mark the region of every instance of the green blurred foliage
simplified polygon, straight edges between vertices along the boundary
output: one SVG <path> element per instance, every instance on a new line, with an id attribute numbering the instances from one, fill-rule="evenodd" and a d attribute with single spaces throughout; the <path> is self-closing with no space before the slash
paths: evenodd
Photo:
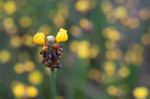
<path id="1" fill-rule="evenodd" d="M 47 35 L 52 35 L 56 36 L 58 30 L 62 27 L 68 30 L 69 40 L 62 44 L 64 48 L 64 55 L 61 61 L 61 69 L 57 70 L 57 95 L 56 99 L 134 99 L 149 99 L 149 88 L 150 86 L 149 73 L 144 76 L 146 72 L 145 69 L 149 64 L 145 62 L 144 53 L 146 53 L 146 49 L 150 44 L 150 28 L 149 26 L 150 12 L 149 8 L 150 4 L 150 0 L 0 0 L 0 44 L 3 46 L 0 46 L 0 99 L 50 99 L 50 93 L 49 68 L 45 68 L 45 66 L 40 63 L 40 57 L 39 52 L 42 46 L 35 45 L 32 40 L 33 35 L 37 32 L 43 32 Z"/>

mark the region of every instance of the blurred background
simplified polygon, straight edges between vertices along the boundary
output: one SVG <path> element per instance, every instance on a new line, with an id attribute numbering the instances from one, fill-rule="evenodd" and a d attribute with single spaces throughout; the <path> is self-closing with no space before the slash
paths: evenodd
<path id="1" fill-rule="evenodd" d="M 150 0 L 0 0 L 0 77 L 0 99 L 50 99 L 50 89 L 49 70 L 44 65 L 40 63 L 40 57 L 39 52 L 42 46 L 38 45 L 35 45 L 32 40 L 33 35 L 37 32 L 43 32 L 47 34 L 56 36 L 57 33 L 61 27 L 68 30 L 69 40 L 66 42 L 61 44 L 64 48 L 64 55 L 61 61 L 62 68 L 57 71 L 57 95 L 56 99 L 150 99 L 150 77 L 150 36 Z"/>

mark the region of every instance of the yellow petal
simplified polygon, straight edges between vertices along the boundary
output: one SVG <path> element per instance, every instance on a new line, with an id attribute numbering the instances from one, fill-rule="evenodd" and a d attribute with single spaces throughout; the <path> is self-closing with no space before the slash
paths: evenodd
<path id="1" fill-rule="evenodd" d="M 56 42 L 63 42 L 68 40 L 68 37 L 67 30 L 66 30 L 62 28 L 60 28 L 60 29 L 56 36 Z"/>
<path id="2" fill-rule="evenodd" d="M 36 44 L 41 44 L 41 45 L 45 44 L 45 34 L 41 32 L 37 32 L 34 36 L 33 38 L 33 42 Z"/>

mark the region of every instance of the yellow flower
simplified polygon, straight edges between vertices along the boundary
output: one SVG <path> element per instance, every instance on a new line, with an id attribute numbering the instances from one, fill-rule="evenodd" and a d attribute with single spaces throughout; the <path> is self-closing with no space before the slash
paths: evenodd
<path id="1" fill-rule="evenodd" d="M 18 97 L 22 97 L 24 94 L 25 90 L 25 86 L 21 83 L 16 83 L 16 84 L 13 88 L 12 90 L 15 96 Z"/>
<path id="2" fill-rule="evenodd" d="M 14 13 L 16 10 L 16 5 L 14 1 L 7 1 L 4 6 L 4 10 L 6 14 L 10 15 Z"/>
<path id="3" fill-rule="evenodd" d="M 1 50 L 0 53 L 0 62 L 2 63 L 6 63 L 10 61 L 11 57 L 11 52 L 7 50 L 3 49 L 5 50 Z"/>
<path id="4" fill-rule="evenodd" d="M 116 96 L 117 95 L 119 90 L 118 89 L 116 86 L 111 85 L 109 86 L 108 86 L 107 90 L 108 94 L 112 96 Z"/>
<path id="5" fill-rule="evenodd" d="M 33 84 L 37 85 L 41 83 L 43 79 L 43 77 L 40 71 L 34 71 L 30 73 L 28 77 L 29 82 Z"/>
<path id="6" fill-rule="evenodd" d="M 133 92 L 134 97 L 136 97 L 138 99 L 146 99 L 147 95 L 148 97 L 149 92 L 148 88 L 144 87 L 138 87 L 134 89 Z"/>
<path id="7" fill-rule="evenodd" d="M 67 40 L 68 40 L 67 30 L 66 30 L 62 28 L 60 28 L 60 29 L 56 36 L 56 42 L 63 42 Z"/>
<path id="8" fill-rule="evenodd" d="M 27 95 L 30 97 L 36 97 L 38 95 L 38 91 L 36 87 L 32 86 L 28 86 L 26 92 L 27 90 Z"/>
<path id="9" fill-rule="evenodd" d="M 37 32 L 34 36 L 33 38 L 33 42 L 37 44 L 43 44 L 41 45 L 45 44 L 45 34 L 41 32 Z"/>
<path id="10" fill-rule="evenodd" d="M 80 12 L 84 12 L 88 10 L 89 9 L 91 8 L 89 8 L 90 4 L 87 0 L 79 0 L 78 3 L 77 1 L 75 5 L 76 9 Z"/>

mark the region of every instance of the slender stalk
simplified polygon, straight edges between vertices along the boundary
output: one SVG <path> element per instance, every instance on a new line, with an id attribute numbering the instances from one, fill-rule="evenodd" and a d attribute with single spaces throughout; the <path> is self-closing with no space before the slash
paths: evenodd
<path id="1" fill-rule="evenodd" d="M 55 99 L 56 95 L 56 70 L 52 68 L 51 71 L 50 79 L 51 87 L 51 99 Z"/>

